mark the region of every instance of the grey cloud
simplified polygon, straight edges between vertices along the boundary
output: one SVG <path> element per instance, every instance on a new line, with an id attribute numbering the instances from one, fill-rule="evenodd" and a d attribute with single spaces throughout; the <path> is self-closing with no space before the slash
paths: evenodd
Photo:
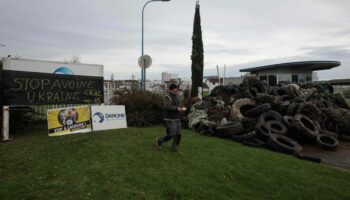
<path id="1" fill-rule="evenodd" d="M 341 29 L 343 30 L 333 32 L 332 35 L 334 37 L 350 37 L 350 28 L 344 28 L 346 29 Z"/>
<path id="2" fill-rule="evenodd" d="M 341 66 L 334 68 L 330 70 L 320 71 L 318 71 L 318 74 L 320 78 L 320 80 L 340 79 L 348 79 L 349 77 L 350 72 L 350 68 L 347 66 L 350 66 L 350 61 L 348 60 L 344 61 L 343 61 Z"/>
<path id="3" fill-rule="evenodd" d="M 238 55 L 251 55 L 255 53 L 255 52 L 248 49 L 229 48 L 228 49 L 222 48 L 215 48 L 211 49 L 210 46 L 205 52 L 209 54 L 221 54 Z"/>
<path id="4" fill-rule="evenodd" d="M 145 39 L 145 46 L 159 47 L 160 46 L 164 47 L 165 46 L 169 47 L 170 46 L 178 46 L 182 47 L 187 44 L 191 44 L 191 40 L 192 39 L 188 38 L 173 36 L 160 35 L 157 37 L 158 36 L 153 36 L 147 39 Z"/>
<path id="5" fill-rule="evenodd" d="M 182 71 L 191 70 L 191 66 L 189 65 L 180 64 L 178 63 L 179 64 L 174 63 L 176 64 L 172 63 L 162 63 L 158 65 L 164 68 L 169 70 L 167 71 L 175 71 L 180 72 L 182 69 Z"/>
<path id="6" fill-rule="evenodd" d="M 326 59 L 332 59 L 339 60 L 350 59 L 350 47 L 341 45 L 343 46 L 331 46 L 311 47 L 305 47 L 298 49 L 301 50 L 306 51 L 305 55 L 309 57 L 321 58 Z"/>
<path id="7" fill-rule="evenodd" d="M 217 73 L 215 69 L 209 67 L 218 61 L 226 62 L 229 67 L 229 75 L 241 75 L 237 72 L 239 67 L 251 67 L 282 62 L 316 59 L 334 59 L 346 63 L 349 57 L 350 15 L 348 11 L 349 1 L 332 1 L 328 0 L 318 1 L 298 1 L 288 0 L 282 1 L 268 0 L 264 1 L 258 0 L 245 1 L 241 0 L 200 0 L 205 57 L 205 74 L 210 75 Z M 101 1 L 93 0 L 62 0 L 58 1 L 48 0 L 0 0 L 0 43 L 5 43 L 6 47 L 0 47 L 0 56 L 11 54 L 17 54 L 26 58 L 39 59 L 62 59 L 77 54 L 82 56 L 82 60 L 94 63 L 106 62 L 106 73 L 126 74 L 120 69 L 126 66 L 137 67 L 137 59 L 140 55 L 141 41 L 141 13 L 142 7 L 148 0 L 105 0 Z M 173 0 L 169 2 L 155 2 L 147 6 L 145 13 L 145 51 L 154 58 L 154 69 L 173 71 L 181 76 L 190 77 L 190 67 L 191 41 L 195 4 L 195 0 Z M 295 51 L 291 50 L 278 54 L 280 46 L 291 46 Z M 160 77 L 160 73 L 150 69 L 150 77 Z M 271 57 L 263 52 L 269 52 L 273 47 L 276 54 Z M 243 63 L 238 67 L 229 62 Z M 254 54 L 258 55 L 267 59 L 259 60 Z M 298 49 L 298 45 L 303 46 L 306 42 L 308 46 Z M 338 73 L 346 72 L 342 67 Z M 326 44 L 328 47 L 317 47 Z M 287 53 L 292 53 L 288 58 Z M 345 46 L 336 46 L 340 44 Z"/>

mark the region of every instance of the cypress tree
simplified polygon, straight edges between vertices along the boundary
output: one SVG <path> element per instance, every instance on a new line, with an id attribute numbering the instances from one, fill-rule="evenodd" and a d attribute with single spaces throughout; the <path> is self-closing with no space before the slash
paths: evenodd
<path id="1" fill-rule="evenodd" d="M 202 35 L 201 25 L 200 14 L 200 8 L 199 1 L 196 2 L 194 21 L 193 31 L 192 42 L 192 53 L 191 57 L 192 63 L 191 67 L 192 75 L 192 82 L 191 97 L 196 97 L 198 94 L 198 87 L 202 87 L 203 77 L 203 69 L 204 57 Z"/>

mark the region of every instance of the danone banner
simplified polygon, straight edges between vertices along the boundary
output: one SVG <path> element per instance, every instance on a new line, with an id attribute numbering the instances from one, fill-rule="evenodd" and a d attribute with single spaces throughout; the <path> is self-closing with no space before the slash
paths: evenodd
<path id="1" fill-rule="evenodd" d="M 125 106 L 123 105 L 113 105 L 111 106 L 91 106 L 91 113 L 92 117 L 93 129 L 94 131 L 103 130 L 114 129 L 127 128 L 127 123 L 125 110 Z"/>
<path id="2" fill-rule="evenodd" d="M 68 63 L 45 61 L 19 59 L 3 58 L 2 62 L 3 66 L 3 81 L 4 89 L 3 91 L 4 105 L 41 105 L 64 104 L 98 104 L 103 103 L 103 65 L 97 65 L 73 63 Z"/>
<path id="3" fill-rule="evenodd" d="M 48 128 L 48 132 L 49 136 L 56 136 L 85 132 L 90 132 L 91 130 L 90 110 L 88 106 L 77 106 L 79 107 L 62 108 L 58 109 L 48 110 L 47 114 Z"/>

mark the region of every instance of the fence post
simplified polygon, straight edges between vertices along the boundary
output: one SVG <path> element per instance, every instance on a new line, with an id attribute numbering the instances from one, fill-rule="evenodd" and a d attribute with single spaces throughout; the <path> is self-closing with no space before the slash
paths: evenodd
<path id="1" fill-rule="evenodd" d="M 9 106 L 3 106 L 3 120 L 2 124 L 3 122 L 2 135 L 2 141 L 7 141 L 11 140 L 9 138 Z"/>

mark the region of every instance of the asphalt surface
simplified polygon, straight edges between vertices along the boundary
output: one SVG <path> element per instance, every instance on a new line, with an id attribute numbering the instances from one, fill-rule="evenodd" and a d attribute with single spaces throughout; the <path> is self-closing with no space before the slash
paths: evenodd
<path id="1" fill-rule="evenodd" d="M 302 145 L 303 149 L 302 153 L 305 155 L 319 158 L 321 159 L 321 163 L 335 167 L 344 169 L 349 170 L 350 170 L 350 143 L 348 142 L 344 142 L 340 141 L 340 143 L 336 151 L 323 150 L 319 148 L 315 145 Z"/>

